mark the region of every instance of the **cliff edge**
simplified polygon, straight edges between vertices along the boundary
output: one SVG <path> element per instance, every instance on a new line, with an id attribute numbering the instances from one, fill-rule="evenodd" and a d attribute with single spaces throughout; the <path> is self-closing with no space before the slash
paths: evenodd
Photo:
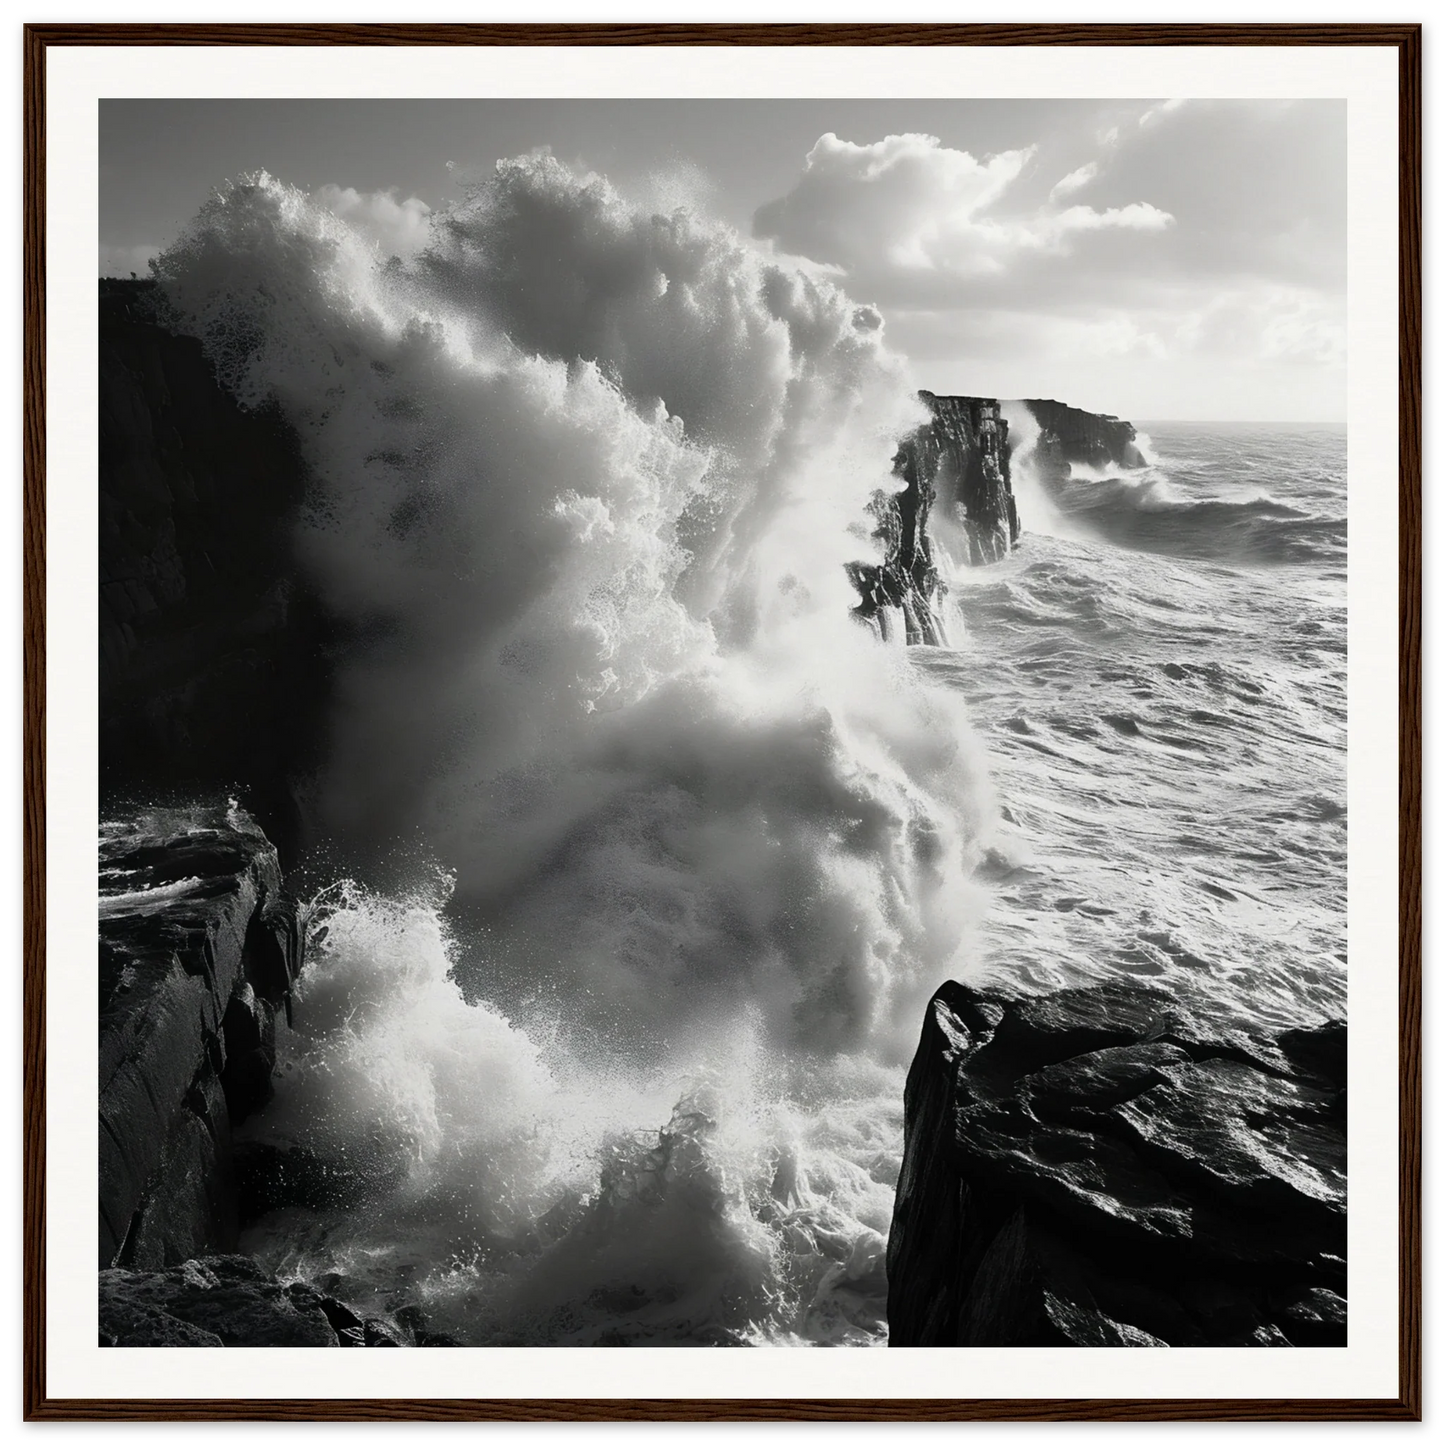
<path id="1" fill-rule="evenodd" d="M 1028 399 L 1023 402 L 1040 428 L 1038 455 L 1046 462 L 1056 466 L 1075 464 L 1103 470 L 1108 468 L 1133 469 L 1145 464 L 1135 426 L 1112 415 L 1090 413 L 1054 400 Z"/>

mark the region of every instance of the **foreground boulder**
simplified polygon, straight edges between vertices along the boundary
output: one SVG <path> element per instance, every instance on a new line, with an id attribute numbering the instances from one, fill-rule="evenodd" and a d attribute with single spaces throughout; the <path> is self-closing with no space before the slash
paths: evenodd
<path id="1" fill-rule="evenodd" d="M 243 1255 L 219 1255 L 190 1260 L 163 1272 L 142 1272 L 114 1269 L 100 1273 L 99 1344 L 104 1347 L 401 1347 L 413 1343 L 404 1331 L 391 1321 L 363 1315 L 306 1283 L 281 1283 L 253 1259 Z"/>
<path id="2" fill-rule="evenodd" d="M 289 1008 L 290 988 L 303 962 L 303 938 L 295 904 L 283 891 L 276 851 L 253 821 L 238 809 L 222 807 L 148 812 L 102 825 L 99 853 L 99 1264 L 158 1270 L 204 1252 L 234 1248 L 238 1226 L 231 1143 L 231 1128 L 270 1099 L 277 1012 Z"/>
<path id="3" fill-rule="evenodd" d="M 1019 1000 L 949 982 L 933 997 L 907 1083 L 905 1149 L 888 1252 L 890 1345 L 898 1346 L 1309 1346 L 1346 1344 L 1346 1037 L 1343 1022 L 1258 1037 L 1216 1033 L 1185 1017 L 1162 991 L 1113 983 Z"/>

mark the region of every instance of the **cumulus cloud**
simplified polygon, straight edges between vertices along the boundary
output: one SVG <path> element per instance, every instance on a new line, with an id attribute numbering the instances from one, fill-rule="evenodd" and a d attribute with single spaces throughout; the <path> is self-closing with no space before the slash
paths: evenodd
<path id="1" fill-rule="evenodd" d="M 420 252 L 429 240 L 431 211 L 429 206 L 416 197 L 399 199 L 396 190 L 361 192 L 356 189 L 327 183 L 313 193 L 317 202 L 376 242 L 385 253 L 408 259 Z"/>
<path id="2" fill-rule="evenodd" d="M 787 195 L 762 207 L 755 216 L 755 233 L 786 251 L 841 266 L 888 290 L 888 283 L 925 273 L 964 277 L 1002 274 L 1018 256 L 1033 253 L 1067 253 L 1078 236 L 1096 231 L 1159 231 L 1171 224 L 1172 216 L 1145 201 L 1099 210 L 1079 204 L 1060 209 L 1051 202 L 1025 211 L 1003 209 L 1010 190 L 1034 160 L 1035 148 L 1010 149 L 980 160 L 967 151 L 947 147 L 935 136 L 909 133 L 860 146 L 829 133 L 820 138 L 808 155 L 802 176 Z M 1061 183 L 1063 195 L 1085 183 L 1092 174 L 1087 166 Z"/>
<path id="3" fill-rule="evenodd" d="M 1343 103 L 1175 100 L 1099 101 L 1020 117 L 1013 126 L 982 125 L 995 152 L 966 148 L 967 128 L 945 140 L 915 131 L 852 143 L 826 134 L 810 150 L 789 190 L 755 212 L 755 234 L 830 271 L 854 296 L 880 307 L 893 342 L 914 358 L 932 389 L 1008 394 L 1011 357 L 1022 347 L 1034 385 L 1097 409 L 1146 415 L 1322 416 L 1344 392 L 1345 109 Z M 1173 393 L 1157 379 L 1174 377 Z"/>

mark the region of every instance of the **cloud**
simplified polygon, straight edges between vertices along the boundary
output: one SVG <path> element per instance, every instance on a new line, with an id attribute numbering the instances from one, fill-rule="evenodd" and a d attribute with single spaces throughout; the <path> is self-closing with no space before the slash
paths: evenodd
<path id="1" fill-rule="evenodd" d="M 395 190 L 364 192 L 327 183 L 313 193 L 317 202 L 376 242 L 385 253 L 408 259 L 421 251 L 429 241 L 431 208 L 415 196 L 399 201 Z"/>
<path id="2" fill-rule="evenodd" d="M 1006 394 L 1019 375 L 1047 374 L 1056 394 L 1124 414 L 1322 416 L 1337 403 L 1344 377 L 1345 109 L 1342 101 L 1173 101 L 1091 101 L 992 133 L 997 155 L 965 149 L 965 135 L 900 134 L 863 144 L 822 136 L 787 192 L 755 213 L 755 234 L 827 268 L 851 294 L 880 308 L 892 342 L 911 356 L 931 389 Z"/>
<path id="3" fill-rule="evenodd" d="M 1067 174 L 1055 184 L 1050 193 L 1050 199 L 1054 200 L 1078 190 L 1086 185 L 1098 175 L 1099 169 L 1097 162 L 1088 162 Z"/>
<path id="4" fill-rule="evenodd" d="M 1182 98 L 1173 98 L 1154 105 L 1140 115 L 1137 124 L 1141 130 L 1154 123 L 1163 116 L 1177 110 L 1186 103 Z"/>
<path id="5" fill-rule="evenodd" d="M 1342 368 L 1346 357 L 1346 326 L 1343 304 L 1305 290 L 1267 285 L 1221 293 L 1211 298 L 1205 306 L 1184 316 L 1177 324 L 1176 338 L 1179 348 L 1219 357 L 1282 364 Z"/>
<path id="6" fill-rule="evenodd" d="M 762 207 L 755 215 L 754 232 L 785 251 L 841 267 L 885 297 L 926 278 L 995 276 L 1007 271 L 1018 257 L 1039 253 L 1067 254 L 1080 236 L 1098 231 L 1161 231 L 1173 223 L 1171 215 L 1144 201 L 1099 210 L 1079 204 L 1062 209 L 1050 202 L 1024 211 L 1005 209 L 1010 191 L 1035 159 L 1035 147 L 1007 150 L 981 160 L 966 151 L 945 147 L 937 137 L 920 134 L 891 135 L 864 146 L 827 134 L 809 151 L 802 176 L 787 195 Z M 1085 184 L 1095 172 L 1085 165 L 1054 189 L 1062 195 Z"/>

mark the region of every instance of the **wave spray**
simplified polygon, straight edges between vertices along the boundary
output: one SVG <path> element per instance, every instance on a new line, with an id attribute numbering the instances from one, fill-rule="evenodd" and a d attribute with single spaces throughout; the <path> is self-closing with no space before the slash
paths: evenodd
<path id="1" fill-rule="evenodd" d="M 243 405 L 277 405 L 298 436 L 313 490 L 295 542 L 302 569 L 344 631 L 328 760 L 314 787 L 317 836 L 358 858 L 425 857 L 409 889 L 337 884 L 314 904 L 312 955 L 282 1052 L 277 1100 L 253 1127 L 259 1142 L 317 1157 L 352 1182 L 345 1203 L 272 1213 L 250 1242 L 283 1268 L 425 1319 L 430 1330 L 465 1343 L 876 1342 L 882 1338 L 882 1256 L 901 1132 L 901 1072 L 931 988 L 967 965 L 979 897 L 969 879 L 994 811 L 959 700 L 850 620 L 845 562 L 869 558 L 866 505 L 922 411 L 874 311 L 693 214 L 634 209 L 606 182 L 539 155 L 501 163 L 488 183 L 432 220 L 428 247 L 410 261 L 385 257 L 343 220 L 263 172 L 220 190 L 156 268 L 164 297 Z"/>

